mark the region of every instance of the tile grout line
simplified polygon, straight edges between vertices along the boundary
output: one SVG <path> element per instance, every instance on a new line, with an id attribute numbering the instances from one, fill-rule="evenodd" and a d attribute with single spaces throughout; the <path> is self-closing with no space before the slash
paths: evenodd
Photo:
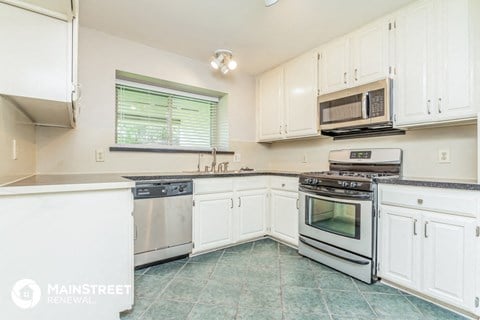
<path id="1" fill-rule="evenodd" d="M 363 292 L 361 291 L 359 287 L 351 277 L 351 279 L 354 285 L 355 286 L 362 297 L 366 302 L 371 310 L 375 316 L 376 317 L 378 318 L 379 316 L 372 306 L 368 300 L 365 296 Z"/>
<path id="2" fill-rule="evenodd" d="M 201 289 L 197 298 L 192 307 L 187 315 L 186 319 L 189 319 L 194 308 L 199 304 L 200 298 L 202 294 L 208 285 L 209 281 L 213 279 L 211 278 L 217 268 L 218 265 L 220 260 L 223 256 L 225 253 L 225 249 L 222 249 L 222 251 L 216 262 L 212 271 L 206 280 L 205 284 L 202 289 Z M 211 251 L 213 252 L 206 253 L 204 254 L 209 254 L 217 251 Z"/>
<path id="3" fill-rule="evenodd" d="M 248 260 L 246 269 L 248 273 L 249 267 L 250 269 L 251 258 L 253 254 L 253 251 L 256 241 L 253 241 L 248 255 Z M 242 279 L 241 284 L 242 282 L 242 286 L 240 292 L 240 296 L 241 298 L 241 296 L 246 288 L 246 279 Z M 238 317 L 240 306 L 240 298 L 236 306 L 236 311 L 234 317 L 234 319 L 237 319 Z"/>
<path id="4" fill-rule="evenodd" d="M 327 302 L 326 299 L 324 292 L 319 281 L 317 283 L 317 289 L 320 290 L 321 296 L 322 296 L 322 300 L 327 310 L 328 315 L 330 319 L 333 319 L 333 315 Z M 315 281 L 317 281 L 316 273 L 313 267 L 312 262 L 313 261 L 309 261 L 309 268 L 310 270 L 313 274 L 315 278 Z M 320 273 L 320 274 L 325 272 L 322 271 L 318 272 Z"/>
<path id="5" fill-rule="evenodd" d="M 149 305 L 139 316 L 134 319 L 137 320 L 141 320 L 146 313 L 152 306 L 157 300 L 165 291 L 170 285 L 176 277 L 179 272 L 184 268 L 187 263 L 186 261 L 179 270 L 177 270 L 173 276 L 168 282 L 165 286 L 155 297 Z M 145 272 L 142 276 L 142 277 L 145 276 L 147 271 L 145 271 Z M 151 267 L 147 268 L 150 269 L 150 268 Z M 149 276 L 148 274 L 147 277 Z"/>

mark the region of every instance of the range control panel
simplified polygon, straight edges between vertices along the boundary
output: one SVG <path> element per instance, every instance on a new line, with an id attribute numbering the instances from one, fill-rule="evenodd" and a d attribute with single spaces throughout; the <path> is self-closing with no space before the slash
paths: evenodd
<path id="1" fill-rule="evenodd" d="M 134 199 L 149 198 L 171 197 L 173 196 L 189 195 L 193 194 L 193 183 L 190 179 L 186 181 L 154 181 L 150 182 L 146 181 L 142 182 L 137 182 L 134 191 Z"/>

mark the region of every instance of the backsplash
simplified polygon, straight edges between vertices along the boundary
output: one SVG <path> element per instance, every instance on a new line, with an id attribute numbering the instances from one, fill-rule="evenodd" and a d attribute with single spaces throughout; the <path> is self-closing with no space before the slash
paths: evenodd
<path id="1" fill-rule="evenodd" d="M 335 149 L 358 148 L 401 148 L 403 152 L 403 175 L 407 177 L 419 177 L 459 179 L 477 179 L 477 158 L 476 125 L 456 125 L 447 127 L 410 130 L 403 136 L 392 136 L 334 141 L 329 138 L 274 143 L 269 148 L 269 163 L 268 168 L 275 170 L 315 171 L 328 169 L 328 151 Z M 450 153 L 450 163 L 438 163 L 438 154 L 441 149 L 448 149 Z"/>

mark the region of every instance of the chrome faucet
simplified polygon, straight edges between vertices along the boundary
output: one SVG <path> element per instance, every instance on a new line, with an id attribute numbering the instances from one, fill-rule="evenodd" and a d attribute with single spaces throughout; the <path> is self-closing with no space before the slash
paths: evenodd
<path id="1" fill-rule="evenodd" d="M 212 156 L 213 158 L 211 166 L 211 170 L 212 172 L 216 172 L 217 157 L 216 159 L 216 157 L 217 149 L 218 148 L 214 147 L 212 149 Z"/>

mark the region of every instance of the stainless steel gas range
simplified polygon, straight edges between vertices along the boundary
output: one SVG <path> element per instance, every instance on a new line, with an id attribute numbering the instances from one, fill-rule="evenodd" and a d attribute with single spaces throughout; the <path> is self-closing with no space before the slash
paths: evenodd
<path id="1" fill-rule="evenodd" d="M 299 253 L 312 259 L 338 270 L 367 283 L 373 283 L 376 279 L 376 250 L 377 228 L 376 205 L 377 188 L 373 179 L 384 176 L 396 176 L 401 175 L 402 161 L 402 149 L 364 149 L 360 150 L 334 150 L 329 153 L 329 165 L 330 171 L 304 173 L 300 175 L 300 190 Z"/>

